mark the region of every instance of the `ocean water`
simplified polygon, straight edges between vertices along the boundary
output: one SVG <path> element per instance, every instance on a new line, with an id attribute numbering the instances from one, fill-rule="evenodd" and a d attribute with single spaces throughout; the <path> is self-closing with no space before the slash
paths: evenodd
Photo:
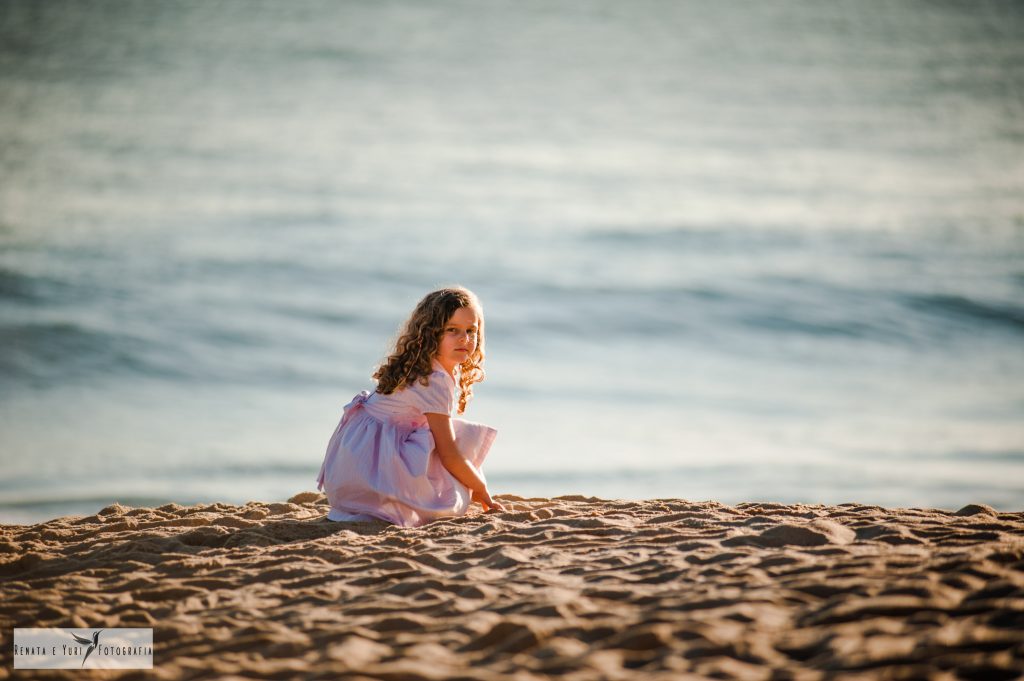
<path id="1" fill-rule="evenodd" d="M 402 321 L 424 292 L 456 282 L 474 289 L 485 304 L 487 377 L 464 416 L 500 430 L 485 469 L 493 493 L 834 503 L 957 508 L 971 501 L 1019 511 L 1024 505 L 1024 46 L 1024 10 L 1018 2 L 785 1 L 739 5 L 680 1 L 494 2 L 5 2 L 0 15 L 0 522 L 29 522 L 108 506 L 282 499 L 311 488 L 342 406 L 364 388 Z"/>

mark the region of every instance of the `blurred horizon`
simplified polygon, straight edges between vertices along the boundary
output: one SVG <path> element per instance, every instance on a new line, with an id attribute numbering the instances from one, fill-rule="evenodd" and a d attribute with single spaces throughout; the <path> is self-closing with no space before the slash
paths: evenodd
<path id="1" fill-rule="evenodd" d="M 1012 1 L 960 4 L 790 0 L 739 7 L 684 1 L 492 2 L 47 2 L 5 1 L 0 7 L 0 450 L 0 522 L 33 522 L 68 513 L 89 514 L 116 501 L 137 505 L 283 499 L 311 488 L 342 406 L 373 383 L 369 376 L 416 301 L 431 289 L 458 282 L 480 295 L 486 316 L 487 375 L 464 416 L 500 431 L 484 469 L 494 494 L 869 504 L 958 508 L 971 502 L 1024 510 L 1024 8 Z"/>

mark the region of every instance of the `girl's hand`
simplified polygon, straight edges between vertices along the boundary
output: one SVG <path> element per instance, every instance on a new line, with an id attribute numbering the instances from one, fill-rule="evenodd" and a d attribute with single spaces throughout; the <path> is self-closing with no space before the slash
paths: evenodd
<path id="1" fill-rule="evenodd" d="M 505 508 L 499 503 L 493 500 L 489 495 L 487 495 L 480 500 L 482 506 L 485 512 L 498 511 L 505 511 Z"/>

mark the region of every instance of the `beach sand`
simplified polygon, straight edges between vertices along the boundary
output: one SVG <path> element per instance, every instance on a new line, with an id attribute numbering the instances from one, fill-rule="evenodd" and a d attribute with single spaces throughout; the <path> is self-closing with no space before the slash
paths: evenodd
<path id="1" fill-rule="evenodd" d="M 670 499 L 627 501 L 568 496 L 549 499 L 498 495 L 507 511 L 446 519 L 413 530 L 378 522 L 330 523 L 324 496 L 308 491 L 285 502 L 136 508 L 113 505 L 90 517 L 65 517 L 31 526 L 0 525 L 0 621 L 5 638 L 0 676 L 18 678 L 81 678 L 82 671 L 12 671 L 11 627 L 154 628 L 154 670 L 88 672 L 89 678 L 517 679 L 795 679 L 862 678 L 1008 679 L 1024 673 L 1024 514 L 971 505 L 957 512 L 932 509 L 888 509 L 875 506 L 692 502 Z"/>

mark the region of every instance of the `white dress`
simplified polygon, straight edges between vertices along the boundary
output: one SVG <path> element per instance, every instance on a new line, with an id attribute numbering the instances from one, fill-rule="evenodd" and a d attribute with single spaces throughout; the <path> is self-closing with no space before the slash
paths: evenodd
<path id="1" fill-rule="evenodd" d="M 385 520 L 404 527 L 416 527 L 439 518 L 465 515 L 470 503 L 470 490 L 453 476 L 441 463 L 425 413 L 453 414 L 456 404 L 457 382 L 435 358 L 427 387 L 418 382 L 388 395 L 363 391 L 348 404 L 329 442 L 318 480 L 318 488 L 325 492 L 331 507 L 328 517 L 332 520 Z M 497 432 L 490 426 L 452 417 L 458 451 L 483 476 L 482 466 Z"/>

